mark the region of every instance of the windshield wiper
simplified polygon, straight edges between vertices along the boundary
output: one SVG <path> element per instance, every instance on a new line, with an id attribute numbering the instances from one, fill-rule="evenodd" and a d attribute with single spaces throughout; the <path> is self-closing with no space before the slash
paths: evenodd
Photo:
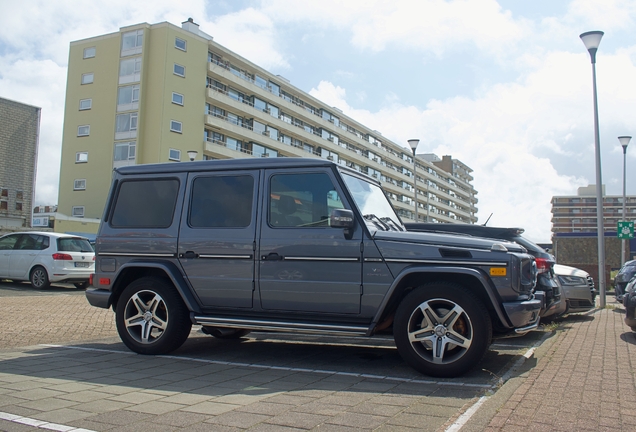
<path id="1" fill-rule="evenodd" d="M 394 228 L 398 231 L 403 231 L 404 229 L 390 217 L 386 216 L 381 218 L 380 219 L 385 222 L 390 222 L 390 224 L 394 226 Z"/>
<path id="2" fill-rule="evenodd" d="M 363 219 L 371 221 L 374 222 L 377 226 L 381 227 L 385 231 L 390 231 L 391 229 L 390 225 L 389 225 L 380 218 L 374 214 L 365 214 L 367 215 L 363 215 Z"/>

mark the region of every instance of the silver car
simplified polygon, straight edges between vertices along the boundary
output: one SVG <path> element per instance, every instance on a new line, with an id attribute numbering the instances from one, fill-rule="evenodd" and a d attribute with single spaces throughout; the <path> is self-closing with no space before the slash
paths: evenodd
<path id="1" fill-rule="evenodd" d="M 562 288 L 562 291 L 566 299 L 567 306 L 563 313 L 571 313 L 584 312 L 594 308 L 596 292 L 594 286 L 594 282 L 591 276 L 586 272 L 580 269 L 559 264 L 555 264 L 553 269 Z"/>
<path id="2" fill-rule="evenodd" d="M 30 281 L 33 286 L 38 289 L 48 288 L 51 282 L 72 283 L 78 288 L 86 288 L 89 283 L 89 278 L 95 269 L 95 253 L 87 238 L 72 235 L 50 232 L 20 232 L 10 234 L 0 237 L 0 279 L 6 279 L 16 281 Z"/>

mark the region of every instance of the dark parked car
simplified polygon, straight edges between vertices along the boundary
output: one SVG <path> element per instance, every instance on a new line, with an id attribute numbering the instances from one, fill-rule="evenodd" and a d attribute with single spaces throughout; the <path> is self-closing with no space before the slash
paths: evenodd
<path id="1" fill-rule="evenodd" d="M 636 332 L 636 274 L 627 284 L 625 288 L 625 293 L 623 297 L 623 303 L 625 307 L 626 311 L 626 315 L 625 322 L 632 330 L 632 331 Z"/>
<path id="2" fill-rule="evenodd" d="M 623 296 L 627 285 L 630 281 L 636 274 L 636 259 L 631 261 L 627 261 L 621 268 L 619 272 L 616 276 L 614 281 L 615 289 L 615 294 L 616 298 L 619 302 L 623 300 Z"/>
<path id="3" fill-rule="evenodd" d="M 116 168 L 96 242 L 97 270 L 86 296 L 93 306 L 113 308 L 118 332 L 125 345 L 139 354 L 163 354 L 181 347 L 194 324 L 201 325 L 206 333 L 223 338 L 240 337 L 252 330 L 300 332 L 319 334 L 369 336 L 392 333 L 398 350 L 407 363 L 421 372 L 436 376 L 457 376 L 476 366 L 485 354 L 494 334 L 524 334 L 537 327 L 542 301 L 534 296 L 537 274 L 535 259 L 516 243 L 441 233 L 407 232 L 377 180 L 329 161 L 304 158 L 248 158 L 171 164 L 143 165 Z"/>
<path id="4" fill-rule="evenodd" d="M 474 236 L 505 240 L 518 243 L 524 247 L 529 253 L 535 257 L 537 268 L 539 272 L 536 291 L 543 291 L 545 295 L 545 306 L 540 313 L 543 320 L 555 318 L 565 313 L 567 306 L 566 302 L 562 301 L 561 288 L 557 281 L 554 271 L 555 260 L 553 255 L 549 254 L 541 247 L 521 235 L 525 231 L 520 228 L 508 228 L 490 227 L 481 225 L 461 224 L 426 223 L 404 223 L 408 231 L 423 232 L 451 232 Z"/>

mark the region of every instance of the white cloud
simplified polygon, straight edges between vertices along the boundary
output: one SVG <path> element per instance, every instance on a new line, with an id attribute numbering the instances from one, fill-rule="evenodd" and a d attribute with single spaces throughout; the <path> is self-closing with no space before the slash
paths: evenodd
<path id="1" fill-rule="evenodd" d="M 509 12 L 504 11 L 495 0 L 422 0 L 415 2 L 411 0 L 396 0 L 389 2 L 382 0 L 349 0 L 345 2 L 337 0 L 325 0 L 318 2 L 304 2 L 302 7 L 297 7 L 298 3 L 293 0 L 269 0 L 262 3 L 263 11 L 278 22 L 309 22 L 315 26 L 350 29 L 352 44 L 359 48 L 374 51 L 382 51 L 388 47 L 413 48 L 441 56 L 446 50 L 456 48 L 461 45 L 472 44 L 483 52 L 504 53 L 509 46 L 525 36 L 528 31 L 528 23 L 524 20 L 514 19 Z"/>
<path id="2" fill-rule="evenodd" d="M 252 8 L 248 8 L 238 12 L 224 15 L 213 21 L 201 25 L 201 29 L 214 36 L 216 41 L 262 67 L 266 69 L 285 69 L 290 67 L 283 55 L 279 53 L 275 47 L 276 43 L 276 30 L 273 21 L 266 15 L 259 11 Z M 210 30 L 206 30 L 209 26 Z"/>

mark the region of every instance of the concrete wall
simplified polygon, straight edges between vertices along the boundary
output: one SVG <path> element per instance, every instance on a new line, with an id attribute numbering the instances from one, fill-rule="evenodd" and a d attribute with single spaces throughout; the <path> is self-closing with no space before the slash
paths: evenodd
<path id="1" fill-rule="evenodd" d="M 4 226 L 13 228 L 29 227 L 31 223 L 31 210 L 33 206 L 35 177 L 37 161 L 37 156 L 40 120 L 40 108 L 24 104 L 11 100 L 0 98 L 0 188 L 8 190 L 7 196 L 0 199 L 6 202 L 6 209 L 0 210 L 0 227 Z M 16 208 L 21 205 L 21 209 Z"/>

